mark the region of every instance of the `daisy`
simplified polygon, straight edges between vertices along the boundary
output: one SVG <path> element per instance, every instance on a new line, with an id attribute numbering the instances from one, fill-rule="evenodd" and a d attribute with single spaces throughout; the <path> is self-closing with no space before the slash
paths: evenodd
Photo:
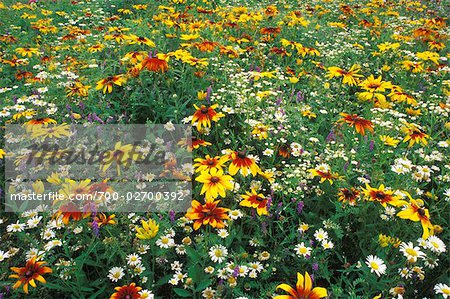
<path id="1" fill-rule="evenodd" d="M 226 231 L 228 230 L 223 229 L 219 229 L 218 232 L 219 237 L 224 238 L 225 238 L 230 234 Z"/>
<path id="2" fill-rule="evenodd" d="M 50 241 L 44 245 L 44 249 L 47 251 L 51 250 L 52 248 L 62 246 L 62 242 L 59 240 L 55 239 Z"/>
<path id="3" fill-rule="evenodd" d="M 442 294 L 443 296 L 443 298 L 449 298 L 450 296 L 450 287 L 448 285 L 441 283 L 438 284 L 434 286 L 434 290 L 436 294 Z"/>
<path id="4" fill-rule="evenodd" d="M 141 263 L 141 257 L 136 254 L 131 254 L 127 256 L 127 264 L 133 266 L 135 266 Z"/>
<path id="5" fill-rule="evenodd" d="M 422 258 L 422 259 L 426 257 L 425 253 L 421 252 L 419 247 L 414 247 L 413 243 L 411 242 L 407 242 L 409 243 L 402 242 L 400 245 L 400 250 L 408 260 L 411 263 L 416 263 L 418 258 Z"/>
<path id="6" fill-rule="evenodd" d="M 7 227 L 7 232 L 22 232 L 24 230 L 25 226 L 25 224 L 21 223 L 20 224 L 18 219 L 17 222 L 9 225 Z"/>
<path id="7" fill-rule="evenodd" d="M 228 251 L 224 246 L 220 245 L 215 245 L 210 248 L 209 255 L 212 261 L 218 263 L 220 263 L 224 261 L 228 254 Z"/>
<path id="8" fill-rule="evenodd" d="M 121 279 L 124 275 L 124 269 L 121 267 L 113 267 L 109 272 L 108 277 L 111 281 L 116 282 Z"/>
<path id="9" fill-rule="evenodd" d="M 150 291 L 146 289 L 142 290 L 139 293 L 141 299 L 152 299 L 154 298 L 154 294 Z"/>
<path id="10" fill-rule="evenodd" d="M 162 248 L 169 248 L 173 246 L 175 246 L 174 240 L 168 235 L 163 235 L 165 236 L 161 236 L 156 242 L 156 246 L 157 245 Z"/>
<path id="11" fill-rule="evenodd" d="M 42 218 L 42 216 L 35 216 L 32 218 L 27 220 L 27 224 L 29 229 L 37 227 L 40 222 Z"/>
<path id="12" fill-rule="evenodd" d="M 328 233 L 322 229 L 317 230 L 314 234 L 314 238 L 315 236 L 316 240 L 322 242 L 324 240 L 328 239 Z"/>
<path id="13" fill-rule="evenodd" d="M 371 272 L 375 272 L 378 276 L 380 276 L 385 273 L 385 272 L 387 268 L 385 264 L 384 265 L 384 261 L 377 257 L 378 256 L 369 255 L 366 260 L 366 264 L 367 264 L 371 271 Z"/>
<path id="14" fill-rule="evenodd" d="M 311 255 L 311 248 L 304 245 L 304 242 L 301 243 L 296 245 L 294 249 L 296 254 L 299 256 L 301 256 L 306 257 Z"/>
<path id="15" fill-rule="evenodd" d="M 446 252 L 446 246 L 444 242 L 436 236 L 432 235 L 434 236 L 430 236 L 426 241 L 427 247 L 428 248 L 432 251 L 439 254 L 442 253 Z"/>
<path id="16" fill-rule="evenodd" d="M 4 260 L 9 258 L 10 256 L 8 252 L 5 252 L 0 250 L 0 262 L 4 261 Z"/>
<path id="17" fill-rule="evenodd" d="M 325 249 L 330 249 L 334 248 L 334 244 L 331 241 L 325 240 L 323 241 L 322 242 L 322 247 Z"/>

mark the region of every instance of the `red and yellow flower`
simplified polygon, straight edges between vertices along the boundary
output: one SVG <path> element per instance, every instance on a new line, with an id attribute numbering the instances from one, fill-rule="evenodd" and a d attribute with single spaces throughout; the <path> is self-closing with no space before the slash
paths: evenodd
<path id="1" fill-rule="evenodd" d="M 245 195 L 241 195 L 242 199 L 244 199 L 240 202 L 240 206 L 255 208 L 257 211 L 258 215 L 268 215 L 267 207 L 268 203 L 268 200 L 263 194 L 257 193 L 255 189 L 251 189 L 251 193 L 247 191 Z"/>
<path id="2" fill-rule="evenodd" d="M 384 207 L 386 207 L 388 203 L 389 204 L 398 207 L 407 204 L 407 202 L 403 200 L 401 200 L 401 196 L 397 195 L 396 196 L 394 191 L 385 189 L 385 187 L 382 183 L 378 188 L 374 188 L 367 184 L 366 185 L 366 189 L 362 188 L 363 194 L 367 197 L 369 201 L 373 201 L 378 202 Z"/>
<path id="3" fill-rule="evenodd" d="M 424 208 L 424 204 L 423 200 L 419 199 L 412 199 L 411 194 L 407 193 L 409 199 L 409 203 L 406 204 L 406 208 L 396 214 L 399 218 L 406 219 L 416 222 L 420 221 L 423 231 L 422 238 L 426 240 L 429 236 L 434 234 L 434 227 L 430 220 L 430 215 L 428 209 Z"/>
<path id="4" fill-rule="evenodd" d="M 213 200 L 207 200 L 203 206 L 198 200 L 193 200 L 191 204 L 191 208 L 189 208 L 185 216 L 189 219 L 194 221 L 193 226 L 194 230 L 198 230 L 202 225 L 209 225 L 215 228 L 224 228 L 225 224 L 223 220 L 228 220 L 229 218 L 228 214 L 229 210 L 228 208 L 217 207 L 221 200 L 211 201 Z"/>
<path id="5" fill-rule="evenodd" d="M 103 93 L 107 93 L 105 92 L 111 93 L 113 89 L 113 85 L 121 86 L 126 82 L 126 78 L 125 75 L 121 74 L 120 75 L 110 76 L 97 82 L 96 90 L 98 90 L 103 89 Z"/>
<path id="6" fill-rule="evenodd" d="M 111 295 L 110 299 L 140 299 L 141 297 L 142 296 L 138 293 L 143 289 L 140 287 L 136 286 L 135 282 L 130 284 L 119 287 L 116 287 L 115 290 L 116 292 Z"/>
<path id="7" fill-rule="evenodd" d="M 217 122 L 219 119 L 225 116 L 223 113 L 217 112 L 215 110 L 218 106 L 218 104 L 211 105 L 210 107 L 203 105 L 200 107 L 194 104 L 196 111 L 193 116 L 192 119 L 192 124 L 197 123 L 197 130 L 199 130 L 200 131 L 202 127 L 206 127 L 210 128 L 211 126 L 211 121 Z"/>
<path id="8" fill-rule="evenodd" d="M 49 273 L 52 273 L 52 269 L 48 267 L 42 266 L 47 263 L 43 261 L 39 262 L 36 261 L 36 256 L 27 261 L 25 267 L 11 267 L 11 270 L 16 273 L 9 276 L 11 278 L 15 278 L 19 280 L 13 285 L 14 290 L 18 288 L 23 284 L 23 289 L 26 294 L 28 294 L 28 285 L 30 285 L 36 289 L 36 281 L 38 281 L 45 284 L 46 282 L 45 278 L 42 275 Z"/>
<path id="9" fill-rule="evenodd" d="M 255 176 L 261 171 L 254 158 L 247 156 L 245 151 L 233 151 L 229 156 L 231 163 L 229 166 L 229 171 L 230 175 L 235 175 L 240 169 L 242 176 L 246 176 L 250 173 L 254 176 Z"/>
<path id="10" fill-rule="evenodd" d="M 318 299 L 323 298 L 327 296 L 327 291 L 325 288 L 319 287 L 312 288 L 312 281 L 307 271 L 304 276 L 297 272 L 297 282 L 295 288 L 294 288 L 289 285 L 285 284 L 281 284 L 276 287 L 279 289 L 286 291 L 290 295 L 279 295 L 274 297 L 274 299 Z"/>
<path id="11" fill-rule="evenodd" d="M 357 133 L 360 133 L 361 135 L 365 135 L 365 130 L 367 130 L 373 133 L 374 131 L 373 127 L 373 123 L 370 121 L 358 116 L 359 115 L 353 114 L 352 115 L 345 113 L 340 113 L 340 115 L 344 117 L 338 121 L 340 122 L 344 122 L 348 124 L 350 126 L 355 127 Z"/>

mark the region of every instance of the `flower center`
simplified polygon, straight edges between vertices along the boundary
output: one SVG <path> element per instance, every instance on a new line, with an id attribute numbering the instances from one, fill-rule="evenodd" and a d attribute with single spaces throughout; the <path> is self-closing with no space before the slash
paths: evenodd
<path id="1" fill-rule="evenodd" d="M 201 108 L 201 113 L 203 114 L 207 114 L 208 112 L 208 108 L 204 107 Z"/>
<path id="2" fill-rule="evenodd" d="M 211 178 L 211 182 L 214 183 L 218 183 L 220 179 L 218 177 L 214 176 Z"/>
<path id="3" fill-rule="evenodd" d="M 371 262 L 371 266 L 374 270 L 378 270 L 379 268 L 378 264 L 375 262 Z"/>
<path id="4" fill-rule="evenodd" d="M 32 271 L 28 270 L 25 274 L 26 279 L 27 278 L 30 278 L 32 275 L 33 274 Z"/>

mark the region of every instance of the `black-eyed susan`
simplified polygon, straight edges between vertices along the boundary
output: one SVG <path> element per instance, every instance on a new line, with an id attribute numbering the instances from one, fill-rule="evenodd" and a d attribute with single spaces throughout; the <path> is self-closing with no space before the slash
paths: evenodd
<path id="1" fill-rule="evenodd" d="M 401 211 L 397 213 L 398 218 L 407 219 L 416 222 L 420 221 L 423 231 L 422 237 L 425 241 L 429 236 L 434 234 L 434 227 L 430 220 L 430 215 L 428 209 L 424 208 L 424 201 L 420 199 L 413 199 L 409 193 L 406 193 L 409 199 L 409 203 L 407 203 L 405 208 Z"/>
<path id="2" fill-rule="evenodd" d="M 38 281 L 45 284 L 47 282 L 43 276 L 45 274 L 52 273 L 52 269 L 43 265 L 47 263 L 43 261 L 37 262 L 36 260 L 36 256 L 35 256 L 29 259 L 24 267 L 11 267 L 11 270 L 16 273 L 9 276 L 11 278 L 15 278 L 19 280 L 13 285 L 14 290 L 18 288 L 23 284 L 23 289 L 26 294 L 28 294 L 28 285 L 30 285 L 36 289 L 36 281 Z"/>
<path id="3" fill-rule="evenodd" d="M 227 157 L 225 156 L 220 157 L 220 156 L 211 157 L 210 155 L 206 155 L 205 158 L 197 158 L 193 161 L 198 162 L 193 165 L 197 169 L 194 171 L 199 172 L 207 170 L 209 170 L 208 171 L 213 168 L 217 169 L 221 169 L 224 167 L 224 163 L 227 161 Z"/>
<path id="4" fill-rule="evenodd" d="M 251 189 L 251 193 L 247 191 L 245 195 L 241 195 L 241 196 L 243 200 L 239 203 L 240 205 L 241 206 L 255 208 L 259 216 L 260 215 L 268 215 L 268 200 L 263 194 L 259 193 L 254 189 Z"/>
<path id="5" fill-rule="evenodd" d="M 352 187 L 350 189 L 346 188 L 340 188 L 338 194 L 338 201 L 342 202 L 343 203 L 347 203 L 352 206 L 356 205 L 356 202 L 359 196 L 360 192 L 356 189 Z"/>
<path id="6" fill-rule="evenodd" d="M 246 151 L 234 151 L 229 154 L 229 158 L 231 161 L 228 172 L 229 171 L 230 175 L 235 175 L 239 170 L 243 176 L 247 176 L 250 172 L 254 177 L 261 171 L 259 167 L 256 163 L 255 158 L 247 155 Z"/>
<path id="7" fill-rule="evenodd" d="M 30 58 L 34 55 L 38 55 L 39 53 L 38 48 L 29 48 L 25 47 L 27 48 L 16 48 L 15 52 L 21 55 L 24 57 L 26 56 Z"/>
<path id="8" fill-rule="evenodd" d="M 354 65 L 347 71 L 338 67 L 330 67 L 328 68 L 328 72 L 326 76 L 328 78 L 340 77 L 342 76 L 343 77 L 342 82 L 344 84 L 355 86 L 358 84 L 359 80 L 358 78 L 363 77 L 360 73 L 359 75 L 360 70 L 360 66 L 356 65 Z"/>
<path id="9" fill-rule="evenodd" d="M 110 76 L 97 82 L 96 90 L 98 90 L 103 89 L 103 93 L 107 93 L 105 92 L 111 93 L 113 90 L 113 85 L 121 86 L 125 83 L 127 79 L 126 79 L 125 75 L 121 74 L 120 75 Z"/>
<path id="10" fill-rule="evenodd" d="M 193 226 L 194 230 L 198 230 L 202 225 L 209 225 L 214 228 L 224 228 L 225 226 L 224 220 L 229 220 L 228 212 L 230 211 L 228 208 L 218 207 L 220 200 L 213 201 L 208 199 L 205 204 L 202 205 L 199 201 L 193 200 L 190 207 L 186 213 L 186 217 L 191 220 L 195 220 Z"/>
<path id="11" fill-rule="evenodd" d="M 168 69 L 168 63 L 166 59 L 161 59 L 157 57 L 153 57 L 150 55 L 148 55 L 141 61 L 140 66 L 141 69 L 146 69 L 153 72 L 159 72 L 163 73 L 167 71 Z"/>
<path id="12" fill-rule="evenodd" d="M 391 190 L 385 189 L 385 187 L 382 183 L 378 188 L 374 188 L 367 184 L 366 185 L 366 189 L 362 188 L 363 193 L 369 201 L 373 201 L 378 202 L 384 207 L 386 207 L 388 203 L 389 204 L 397 207 L 400 206 L 407 204 L 407 202 L 403 200 L 401 200 L 401 196 L 395 194 L 395 192 Z"/>
<path id="13" fill-rule="evenodd" d="M 356 114 L 348 114 L 343 112 L 339 114 L 344 117 L 338 121 L 340 122 L 344 122 L 348 124 L 350 126 L 355 127 L 356 132 L 362 134 L 360 135 L 365 135 L 365 130 L 367 130 L 373 133 L 374 131 L 372 122 L 361 117 Z"/>
<path id="14" fill-rule="evenodd" d="M 219 196 L 224 197 L 226 196 L 226 190 L 233 190 L 233 178 L 229 175 L 225 175 L 222 169 L 211 168 L 209 171 L 207 170 L 201 172 L 201 173 L 195 180 L 203 184 L 200 194 L 205 194 L 207 199 L 213 199 Z"/>
<path id="15" fill-rule="evenodd" d="M 323 298 L 327 296 L 327 291 L 325 288 L 319 287 L 312 288 L 312 280 L 308 272 L 305 272 L 304 277 L 301 273 L 297 273 L 297 282 L 294 288 L 289 285 L 285 284 L 281 284 L 277 286 L 277 290 L 280 289 L 286 291 L 290 295 L 278 295 L 273 298 L 276 299 L 318 299 Z"/>
<path id="16" fill-rule="evenodd" d="M 140 287 L 136 286 L 135 282 L 130 284 L 114 288 L 116 292 L 111 295 L 109 299 L 139 299 L 142 297 L 141 296 L 139 292 L 143 289 Z"/>
<path id="17" fill-rule="evenodd" d="M 212 121 L 216 122 L 221 118 L 225 116 L 223 113 L 217 112 L 215 110 L 218 106 L 218 104 L 211 105 L 210 107 L 203 105 L 200 107 L 194 104 L 196 111 L 193 115 L 192 120 L 192 124 L 196 124 L 196 126 L 199 131 L 203 128 L 207 127 L 209 128 L 211 127 L 211 123 Z"/>
<path id="18" fill-rule="evenodd" d="M 66 87 L 66 95 L 69 97 L 79 96 L 82 97 L 87 97 L 88 95 L 88 91 L 91 86 L 87 85 L 84 85 L 80 82 L 79 81 L 75 81 Z"/>

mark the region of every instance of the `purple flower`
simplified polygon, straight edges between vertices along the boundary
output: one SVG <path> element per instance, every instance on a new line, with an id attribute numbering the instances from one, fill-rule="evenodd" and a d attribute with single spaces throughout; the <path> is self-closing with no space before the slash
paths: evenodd
<path id="1" fill-rule="evenodd" d="M 336 137 L 333 130 L 332 129 L 326 138 L 327 143 L 328 142 L 337 140 L 336 139 Z"/>
<path id="2" fill-rule="evenodd" d="M 299 91 L 296 96 L 296 101 L 299 102 L 300 102 L 304 100 L 304 96 L 302 92 L 300 91 Z"/>
<path id="3" fill-rule="evenodd" d="M 91 227 L 92 225 L 92 230 L 94 235 L 97 237 L 99 236 L 99 226 L 97 221 L 94 217 L 94 222 L 93 220 Z"/>
<path id="4" fill-rule="evenodd" d="M 280 97 L 278 98 L 277 99 L 276 104 L 277 106 L 281 104 L 282 100 L 282 98 Z"/>
<path id="5" fill-rule="evenodd" d="M 84 110 L 86 107 L 82 101 L 80 101 L 79 104 L 80 109 Z"/>
<path id="6" fill-rule="evenodd" d="M 210 85 L 207 89 L 206 94 L 207 92 L 206 99 L 207 103 L 210 104 L 210 99 L 212 91 L 212 87 Z"/>
<path id="7" fill-rule="evenodd" d="M 240 273 L 239 268 L 239 266 L 236 266 L 233 271 L 233 277 L 236 277 L 234 278 L 238 277 L 239 273 Z"/>
<path id="8" fill-rule="evenodd" d="M 261 229 L 264 235 L 265 234 L 267 233 L 267 224 L 264 220 L 261 224 Z"/>
<path id="9" fill-rule="evenodd" d="M 169 217 L 171 222 L 173 223 L 175 220 L 175 214 L 174 210 L 170 210 L 169 213 Z"/>
<path id="10" fill-rule="evenodd" d="M 304 206 L 304 202 L 303 201 L 299 201 L 297 204 L 297 210 L 298 214 L 301 214 Z"/>
<path id="11" fill-rule="evenodd" d="M 313 263 L 312 268 L 313 271 L 317 272 L 319 268 L 319 267 L 318 263 Z"/>
<path id="12" fill-rule="evenodd" d="M 375 141 L 371 140 L 369 146 L 369 150 L 372 151 L 373 151 L 374 147 L 374 142 Z"/>

